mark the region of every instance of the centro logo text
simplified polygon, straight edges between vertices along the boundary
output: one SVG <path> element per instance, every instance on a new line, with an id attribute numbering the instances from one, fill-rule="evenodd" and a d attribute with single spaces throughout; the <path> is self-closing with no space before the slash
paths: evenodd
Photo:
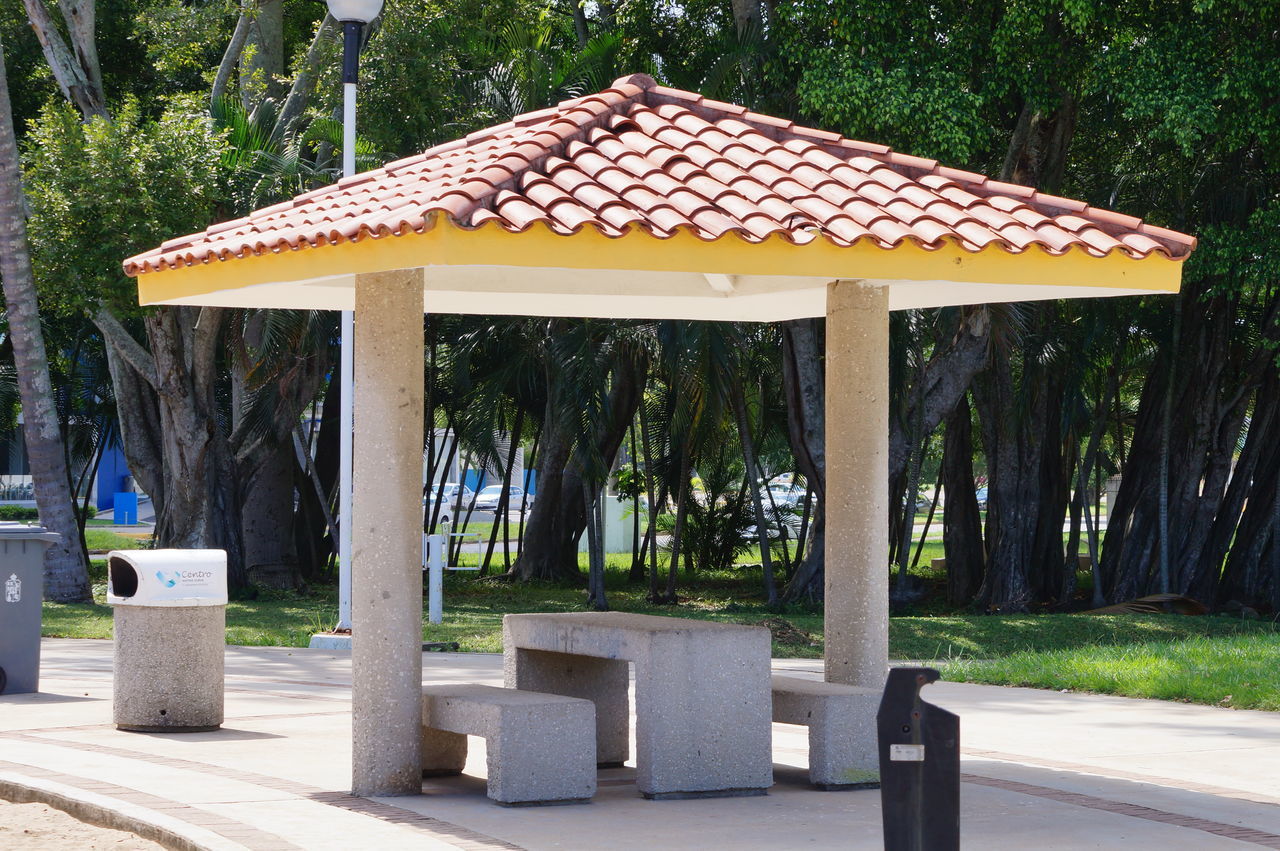
<path id="1" fill-rule="evenodd" d="M 212 579 L 213 575 L 211 571 L 195 570 L 175 570 L 169 571 L 157 570 L 155 576 L 163 586 L 169 588 L 175 587 L 180 582 L 187 584 L 198 584 Z"/>

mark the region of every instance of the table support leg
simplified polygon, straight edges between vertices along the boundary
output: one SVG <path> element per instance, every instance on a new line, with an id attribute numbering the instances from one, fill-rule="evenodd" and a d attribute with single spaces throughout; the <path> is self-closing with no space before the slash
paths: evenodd
<path id="1" fill-rule="evenodd" d="M 762 795 L 772 783 L 772 740 L 768 635 L 763 635 L 753 648 L 740 640 L 717 641 L 704 635 L 696 638 L 676 632 L 655 636 L 646 659 L 635 659 L 637 786 L 646 798 L 660 799 Z"/>
<path id="2" fill-rule="evenodd" d="M 504 655 L 505 687 L 589 699 L 596 704 L 597 763 L 601 767 L 615 767 L 624 764 L 629 756 L 629 705 L 628 701 L 629 665 L 626 660 L 616 660 L 552 652 L 511 648 L 510 642 L 504 642 L 507 649 Z"/>
<path id="3" fill-rule="evenodd" d="M 457 775 L 463 772 L 468 752 L 467 736 L 446 731 L 429 728 L 424 726 L 421 733 L 422 747 L 422 777 Z"/>

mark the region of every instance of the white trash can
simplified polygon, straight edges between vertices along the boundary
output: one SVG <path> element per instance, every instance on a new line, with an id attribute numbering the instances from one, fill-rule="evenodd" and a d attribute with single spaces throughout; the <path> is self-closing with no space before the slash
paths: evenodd
<path id="1" fill-rule="evenodd" d="M 226 555 L 222 550 L 136 550 L 109 552 L 107 603 L 114 608 L 114 643 L 113 720 L 118 729 L 142 732 L 203 732 L 217 729 L 223 721 L 224 691 L 225 610 L 228 601 Z"/>

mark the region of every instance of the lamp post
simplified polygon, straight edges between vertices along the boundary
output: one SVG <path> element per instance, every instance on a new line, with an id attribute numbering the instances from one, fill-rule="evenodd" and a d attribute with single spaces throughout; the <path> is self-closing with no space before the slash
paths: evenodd
<path id="1" fill-rule="evenodd" d="M 422 423 L 422 271 L 398 270 L 381 274 L 355 274 L 353 310 L 343 313 L 342 336 L 341 474 L 339 543 L 340 559 L 339 600 L 341 626 L 353 629 L 351 645 L 352 697 L 352 793 L 361 796 L 421 794 L 421 738 L 421 649 L 422 609 L 420 561 L 413 550 L 396 544 L 421 538 L 421 515 L 416 496 L 421 491 Z M 380 13 L 384 0 L 327 0 L 331 14 L 343 24 L 344 46 L 343 75 L 344 94 L 343 173 L 349 179 L 355 172 L 355 132 L 358 55 L 363 27 Z M 361 464 L 361 558 L 353 559 L 353 464 Z M 353 411 L 358 404 L 362 420 L 361 441 L 353 447 Z M 360 310 L 363 322 L 358 341 L 354 332 L 354 310 Z M 403 395 L 417 381 L 416 400 L 406 402 Z M 352 594 L 355 578 L 360 580 L 359 594 Z M 395 408 L 397 417 L 379 416 Z"/>
<path id="2" fill-rule="evenodd" d="M 340 378 L 342 387 L 340 421 L 339 562 L 339 629 L 351 629 L 351 543 L 354 373 L 354 311 L 342 311 L 341 323 Z M 355 175 L 356 98 L 360 44 L 363 28 L 380 13 L 384 0 L 327 0 L 329 13 L 343 25 L 343 142 L 342 149 L 343 177 Z"/>

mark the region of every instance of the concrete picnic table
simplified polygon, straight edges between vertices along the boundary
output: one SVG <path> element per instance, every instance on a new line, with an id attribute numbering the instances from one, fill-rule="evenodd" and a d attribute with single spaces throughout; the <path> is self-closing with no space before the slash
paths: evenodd
<path id="1" fill-rule="evenodd" d="M 770 635 L 766 628 L 627 613 L 574 612 L 505 615 L 503 627 L 504 675 L 506 687 L 591 699 L 596 705 L 597 762 L 602 766 L 621 765 L 629 756 L 628 666 L 634 664 L 637 786 L 646 799 L 713 797 L 762 794 L 772 785 Z"/>

